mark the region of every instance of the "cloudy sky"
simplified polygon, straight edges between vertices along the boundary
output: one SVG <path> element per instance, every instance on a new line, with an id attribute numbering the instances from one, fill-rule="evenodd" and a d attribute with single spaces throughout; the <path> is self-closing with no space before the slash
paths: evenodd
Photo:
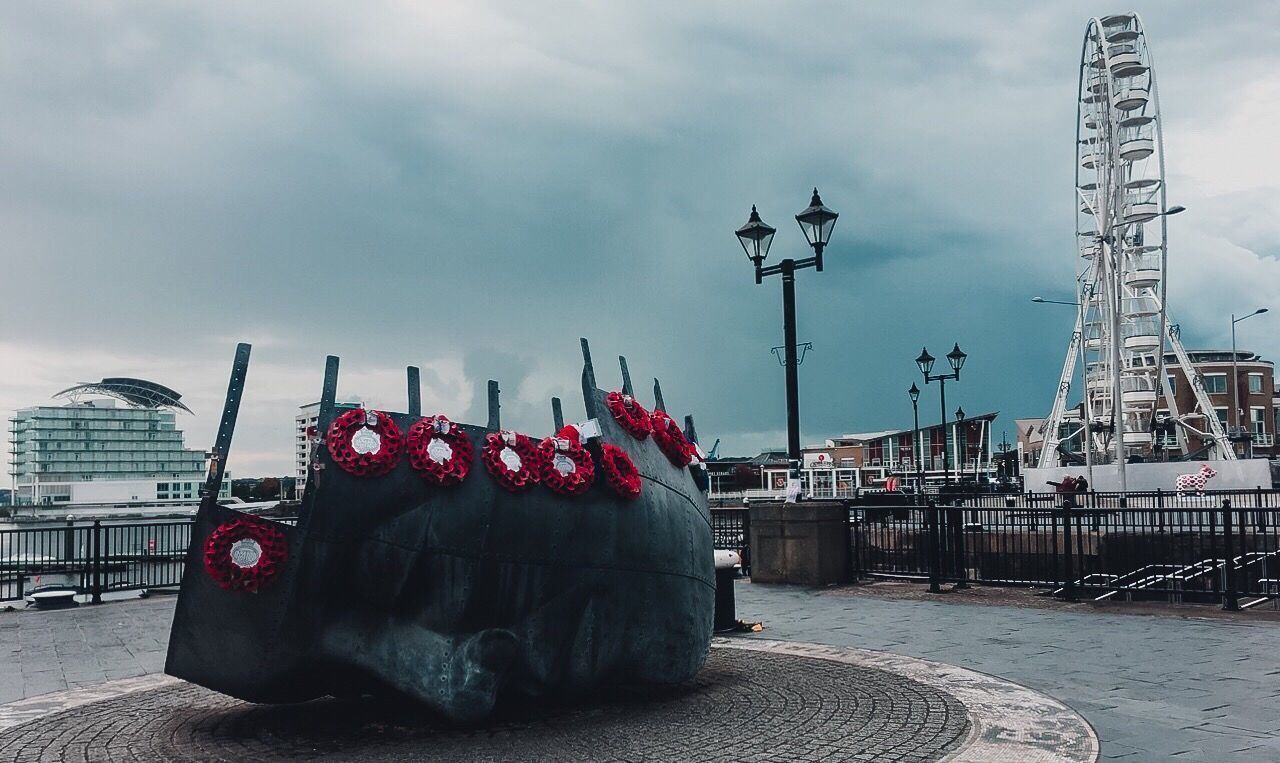
<path id="1" fill-rule="evenodd" d="M 198 415 L 181 419 L 192 447 L 211 443 L 236 340 L 255 344 L 232 470 L 242 476 L 289 472 L 294 410 L 319 394 L 325 354 L 343 357 L 342 393 L 403 410 L 403 366 L 423 366 L 426 409 L 480 422 L 486 378 L 502 382 L 504 423 L 538 435 L 550 429 L 549 396 L 564 396 L 570 416 L 580 416 L 578 336 L 591 338 L 603 387 L 617 384 L 612 357 L 624 352 L 637 379 L 661 377 L 669 408 L 696 414 L 700 434 L 729 454 L 785 443 L 782 372 L 769 349 L 781 343 L 780 284 L 757 285 L 733 235 L 754 202 L 778 231 L 775 256 L 803 256 L 803 237 L 790 221 L 816 184 L 840 215 L 824 272 L 799 276 L 800 338 L 815 345 L 800 371 L 804 439 L 910 424 L 909 387 L 922 343 L 939 356 L 958 340 L 971 360 L 948 402 L 972 412 L 1000 410 L 1000 426 L 1047 411 L 1073 319 L 1069 308 L 1032 305 L 1030 296 L 1070 296 L 1074 273 L 1073 152 L 1077 63 L 1087 14 L 1123 10 L 1072 3 L 600 3 L 380 2 L 359 3 L 4 3 L 0 15 L 0 411 L 41 403 L 69 384 L 110 375 L 143 376 L 177 388 Z M 1280 4 L 1139 3 L 1155 54 L 1165 120 L 1171 202 L 1190 208 L 1171 222 L 1170 308 L 1191 348 L 1229 344 L 1229 313 L 1280 303 Z M 1240 326 L 1242 346 L 1280 357 L 1276 319 L 1265 315 Z M 921 404 L 931 419 L 937 406 L 931 386 Z"/>

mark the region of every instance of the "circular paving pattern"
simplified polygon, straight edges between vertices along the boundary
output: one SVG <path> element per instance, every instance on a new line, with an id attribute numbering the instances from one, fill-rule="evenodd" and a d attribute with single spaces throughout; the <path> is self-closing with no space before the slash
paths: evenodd
<path id="1" fill-rule="evenodd" d="M 523 703 L 504 705 L 490 722 L 471 727 L 450 727 L 410 705 L 369 699 L 325 699 L 297 705 L 255 706 L 185 683 L 137 692 L 54 713 L 0 732 L 0 760 L 242 760 L 288 758 L 364 761 L 423 760 L 785 760 L 794 761 L 863 760 L 924 761 L 938 759 L 963 744 L 971 728 L 966 708 L 950 694 L 887 670 L 786 654 L 717 647 L 695 681 L 669 689 L 613 691 L 571 706 Z"/>

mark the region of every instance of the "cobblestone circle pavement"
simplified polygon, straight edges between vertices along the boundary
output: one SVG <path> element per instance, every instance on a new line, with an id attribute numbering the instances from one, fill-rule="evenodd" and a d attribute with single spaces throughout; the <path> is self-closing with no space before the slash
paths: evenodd
<path id="1" fill-rule="evenodd" d="M 499 760 L 522 759 L 588 760 L 759 760 L 782 761 L 870 760 L 935 761 L 964 741 L 970 725 L 964 705 L 946 693 L 887 671 L 806 658 L 733 649 L 714 649 L 705 668 L 693 682 L 676 688 L 614 693 L 571 707 L 517 705 L 503 706 L 495 719 L 482 726 L 455 729 L 417 712 L 409 705 L 376 700 L 321 700 L 293 706 L 254 706 L 184 683 L 132 694 L 57 713 L 0 733 L 0 761 L 93 760 L 98 761 L 304 759 L 357 760 Z"/>

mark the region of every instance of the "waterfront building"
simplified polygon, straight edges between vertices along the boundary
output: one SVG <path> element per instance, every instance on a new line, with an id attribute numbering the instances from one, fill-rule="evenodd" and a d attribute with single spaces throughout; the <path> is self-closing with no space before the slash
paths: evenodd
<path id="1" fill-rule="evenodd" d="M 73 504 L 164 503 L 191 503 L 199 498 L 207 470 L 208 455 L 204 450 L 187 449 L 176 423 L 176 411 L 191 413 L 174 390 L 152 382 L 128 378 L 108 378 L 96 383 L 78 385 L 53 396 L 67 399 L 66 404 L 34 406 L 18 410 L 10 420 L 11 475 L 14 505 L 51 506 Z M 229 497 L 230 481 L 223 482 L 224 497 Z"/>
<path id="2" fill-rule="evenodd" d="M 861 490 L 884 490 L 892 476 L 902 486 L 913 485 L 922 477 L 927 490 L 943 486 L 948 474 L 952 483 L 971 487 L 988 483 L 996 476 L 992 447 L 993 422 L 999 413 L 991 412 L 957 421 L 914 429 L 900 429 L 845 434 L 802 449 L 801 481 L 804 494 L 814 498 L 836 498 L 851 497 Z M 765 451 L 752 458 L 725 458 L 707 462 L 711 497 L 722 503 L 741 502 L 742 498 L 775 498 L 785 494 L 788 469 L 785 451 Z"/>
<path id="3" fill-rule="evenodd" d="M 1238 457 L 1277 458 L 1276 432 L 1280 430 L 1280 391 L 1276 386 L 1273 362 L 1248 351 L 1237 351 L 1233 359 L 1231 350 L 1199 350 L 1186 353 L 1194 368 L 1190 377 L 1173 353 L 1166 354 L 1164 361 L 1166 378 L 1179 414 L 1190 426 L 1207 433 L 1206 414 L 1215 416 L 1231 436 Z M 1135 455 L 1145 460 L 1169 460 L 1205 458 L 1209 454 L 1210 438 L 1198 436 L 1184 427 L 1181 440 L 1175 425 L 1167 421 L 1170 411 L 1165 393 L 1160 390 L 1152 424 L 1154 432 L 1150 446 Z M 1064 412 L 1060 426 L 1059 459 L 1072 464 L 1084 464 L 1082 448 L 1082 413 L 1079 405 Z M 1045 419 L 1019 419 L 1019 445 L 1022 450 L 1023 466 L 1034 467 L 1045 442 L 1042 430 Z M 1193 383 L 1201 384 L 1213 412 L 1198 411 Z M 1231 417 L 1233 381 L 1236 388 L 1237 414 Z"/>
<path id="4" fill-rule="evenodd" d="M 300 406 L 294 422 L 295 456 L 295 475 L 294 498 L 300 500 L 303 495 L 310 471 L 314 446 L 319 442 L 318 424 L 320 403 L 317 401 Z M 365 403 L 357 397 L 334 404 L 339 408 L 361 407 Z"/>
<path id="5" fill-rule="evenodd" d="M 1214 413 L 1230 435 L 1237 426 L 1242 430 L 1237 435 L 1251 434 L 1251 443 L 1246 443 L 1244 437 L 1234 436 L 1235 447 L 1239 457 L 1276 457 L 1275 440 L 1280 413 L 1280 393 L 1276 389 L 1273 362 L 1247 351 L 1236 351 L 1234 369 L 1231 351 L 1188 351 L 1189 357 L 1214 408 Z M 1194 395 L 1186 373 L 1173 354 L 1165 357 L 1166 370 L 1178 411 L 1185 413 L 1195 408 Z M 1158 443 L 1170 451 L 1170 458 L 1182 452 L 1174 432 L 1157 433 Z M 1207 440 L 1193 436 L 1186 437 L 1189 453 L 1204 448 Z M 1233 399 L 1232 388 L 1233 380 L 1236 386 L 1236 397 L 1239 407 L 1234 418 L 1230 414 Z M 1170 413 L 1165 405 L 1156 411 L 1157 419 Z"/>

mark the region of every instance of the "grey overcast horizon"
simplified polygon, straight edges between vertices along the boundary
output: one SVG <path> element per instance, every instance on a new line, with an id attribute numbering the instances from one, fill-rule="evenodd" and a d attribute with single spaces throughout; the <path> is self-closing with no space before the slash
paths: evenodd
<path id="1" fill-rule="evenodd" d="M 154 3 L 6 4 L 0 11 L 0 411 L 47 403 L 57 390 L 110 375 L 140 376 L 176 388 L 197 415 L 178 414 L 190 448 L 211 445 L 236 341 L 255 344 L 230 470 L 237 476 L 291 474 L 296 406 L 318 398 L 325 354 L 342 356 L 340 393 L 402 411 L 405 364 L 423 367 L 424 409 L 482 422 L 485 379 L 501 381 L 504 424 L 541 436 L 551 429 L 549 396 L 563 396 L 569 417 L 580 416 L 578 336 L 591 339 L 602 387 L 618 384 L 614 356 L 625 353 L 645 403 L 657 375 L 673 413 L 694 413 L 705 445 L 721 438 L 721 454 L 747 454 L 786 443 L 782 372 L 769 349 L 783 341 L 777 279 L 757 287 L 733 233 L 754 203 L 778 231 L 772 256 L 803 256 L 804 240 L 792 220 L 816 185 L 839 217 L 823 272 L 798 276 L 799 339 L 815 346 L 800 370 L 803 441 L 910 424 L 909 388 L 922 344 L 941 357 L 957 340 L 970 356 L 961 382 L 948 388 L 948 406 L 1001 413 L 994 433 L 1048 411 L 1073 318 L 1070 308 L 1031 304 L 1030 297 L 1068 298 L 1075 273 L 1073 175 L 1077 67 L 1087 16 L 1137 9 L 1144 17 L 1160 82 L 1171 202 L 1189 210 L 1171 221 L 1169 306 L 1189 349 L 1229 347 L 1229 315 L 1269 305 L 1274 311 L 1239 326 L 1241 347 L 1280 358 L 1280 150 L 1280 1 L 1227 6 L 1183 1 L 1095 7 L 1074 2 L 760 3 L 254 3 Z M 921 398 L 922 421 L 937 420 L 934 387 Z"/>

